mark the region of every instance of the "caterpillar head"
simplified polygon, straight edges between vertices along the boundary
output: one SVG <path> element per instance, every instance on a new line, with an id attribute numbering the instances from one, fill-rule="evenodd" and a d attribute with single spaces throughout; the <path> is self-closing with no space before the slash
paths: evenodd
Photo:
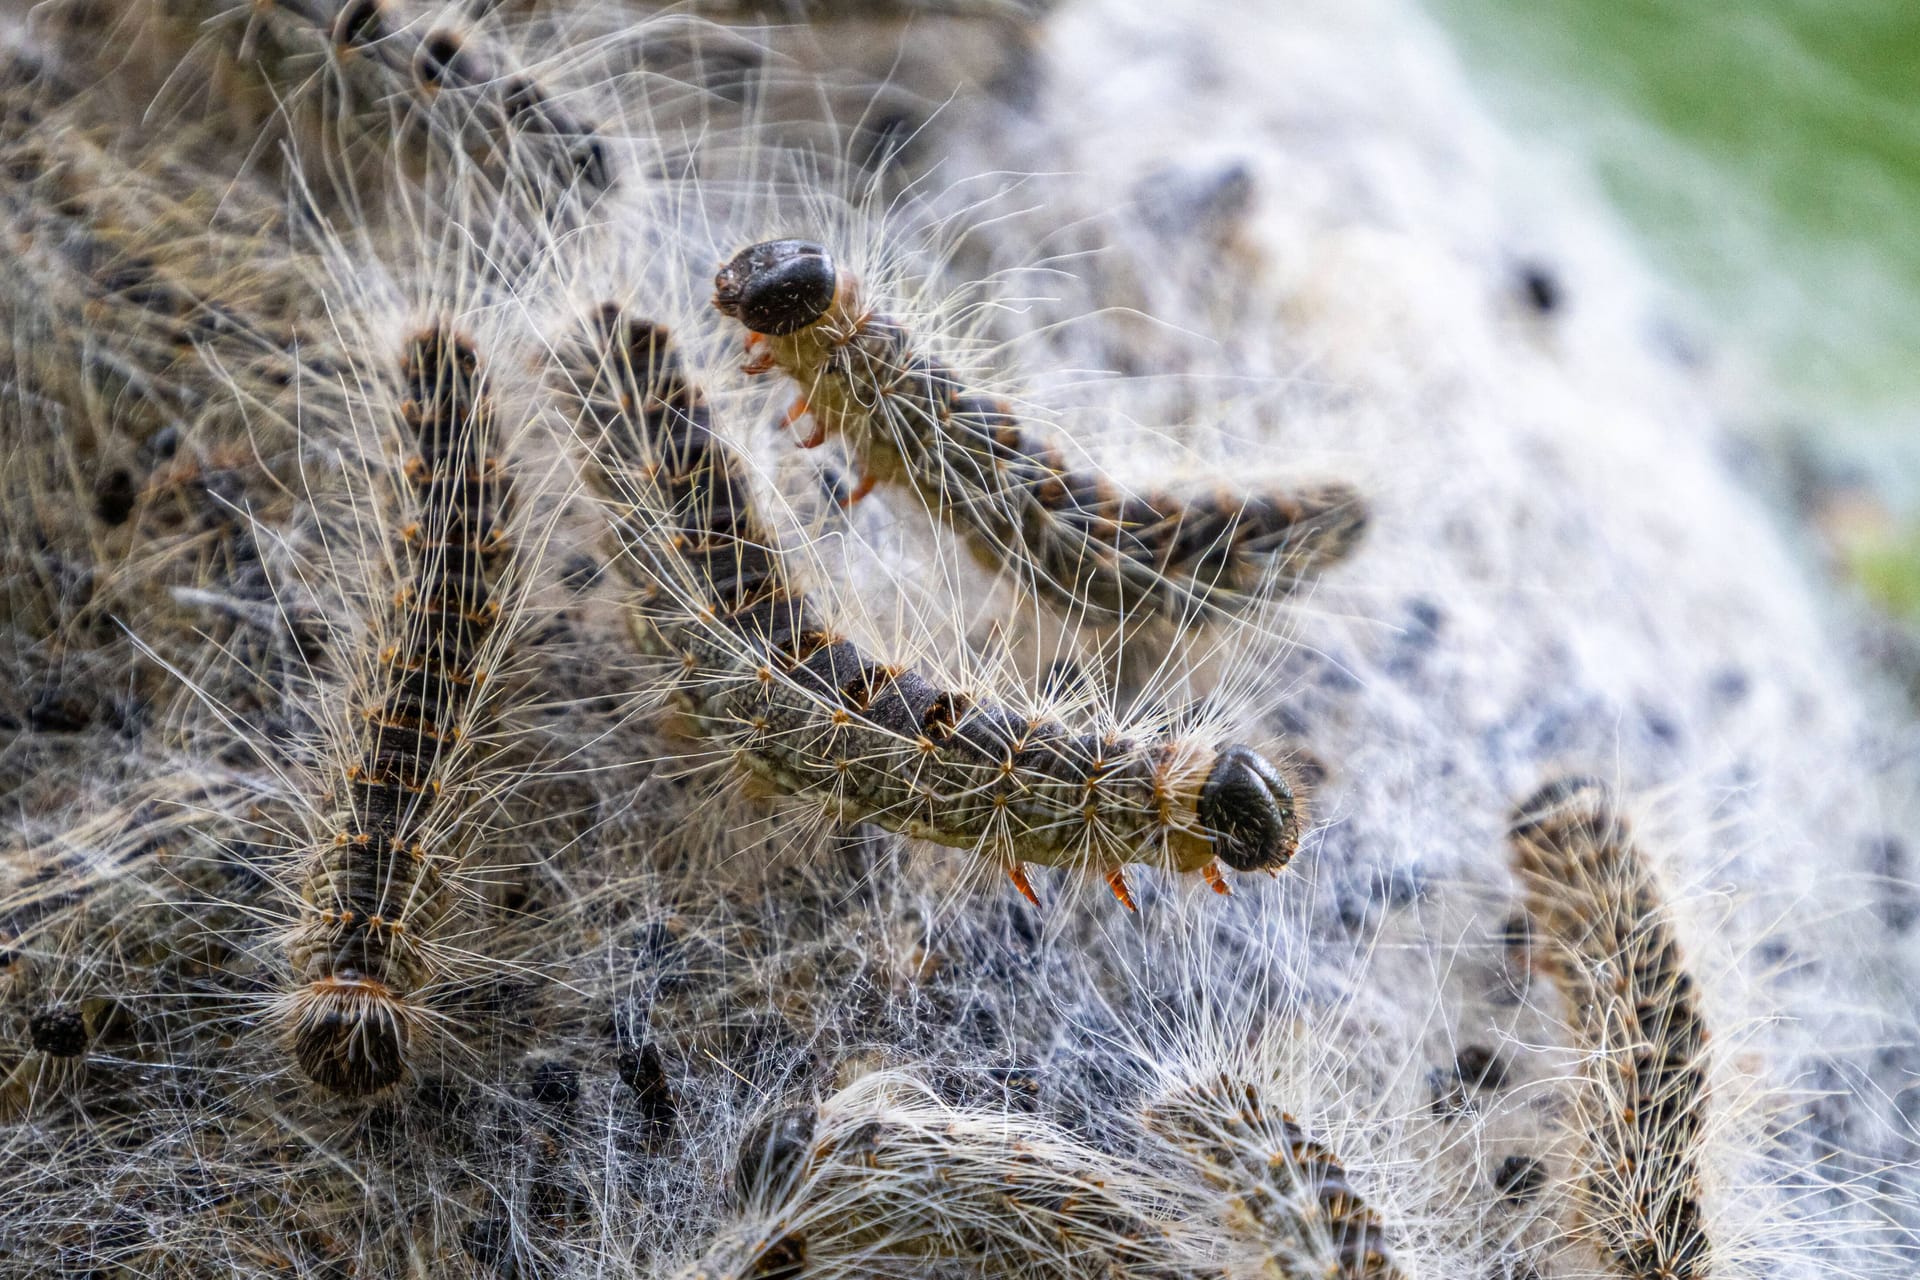
<path id="1" fill-rule="evenodd" d="M 386 984 L 349 968 L 312 982 L 295 994 L 289 1038 L 294 1055 L 309 1078 L 332 1092 L 350 1097 L 362 1097 L 384 1091 L 399 1082 L 406 1073 L 406 1056 L 411 1038 L 410 1011 L 405 1002 Z"/>
<path id="2" fill-rule="evenodd" d="M 1608 788 L 1598 779 L 1582 775 L 1571 775 L 1555 779 L 1543 785 L 1513 808 L 1509 815 L 1511 836 L 1516 839 L 1537 842 L 1558 842 L 1580 837 L 1598 843 L 1618 836 L 1613 830 L 1619 823 L 1612 815 L 1611 800 Z"/>
<path id="3" fill-rule="evenodd" d="M 811 1156 L 818 1117 L 816 1109 L 808 1104 L 777 1109 L 760 1118 L 743 1141 L 733 1173 L 733 1190 L 737 1205 L 778 1204 L 788 1195 L 804 1173 Z"/>
<path id="4" fill-rule="evenodd" d="M 737 320 L 752 332 L 777 336 L 791 335 L 818 321 L 832 305 L 838 284 L 835 263 L 825 247 L 813 242 L 789 239 L 758 243 L 736 254 L 716 275 L 713 304 L 721 313 Z"/>
<path id="5" fill-rule="evenodd" d="M 1197 817 L 1213 838 L 1215 855 L 1234 871 L 1277 870 L 1286 866 L 1296 852 L 1299 840 L 1299 806 L 1287 781 L 1269 761 L 1246 746 L 1232 745 L 1221 751 L 1202 787 L 1197 806 Z"/>

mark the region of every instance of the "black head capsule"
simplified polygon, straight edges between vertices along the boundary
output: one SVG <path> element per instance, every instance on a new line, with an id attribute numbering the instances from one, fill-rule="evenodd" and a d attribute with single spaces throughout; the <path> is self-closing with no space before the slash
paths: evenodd
<path id="1" fill-rule="evenodd" d="M 772 1111 L 755 1124 L 742 1143 L 733 1174 L 733 1189 L 737 1205 L 776 1204 L 787 1196 L 804 1173 L 811 1156 L 818 1114 L 812 1106 L 795 1106 Z"/>
<path id="2" fill-rule="evenodd" d="M 1606 785 L 1596 778 L 1584 775 L 1571 775 L 1547 782 L 1515 807 L 1510 815 L 1511 833 L 1519 838 L 1537 838 L 1550 829 L 1563 829 L 1572 824 L 1584 825 L 1596 839 L 1603 839 L 1609 822 L 1609 794 Z"/>
<path id="3" fill-rule="evenodd" d="M 1201 790 L 1196 815 L 1214 840 L 1217 857 L 1234 871 L 1277 870 L 1286 866 L 1296 852 L 1299 839 L 1298 813 L 1292 790 L 1272 764 L 1246 746 L 1234 745 L 1222 751 Z"/>
<path id="4" fill-rule="evenodd" d="M 802 240 L 776 240 L 753 245 L 737 254 L 716 275 L 713 305 L 723 314 L 738 320 L 752 332 L 777 336 L 790 335 L 818 321 L 832 305 L 837 285 L 836 267 L 825 246 Z"/>
<path id="5" fill-rule="evenodd" d="M 339 11 L 332 29 L 332 37 L 336 46 L 343 49 L 365 47 L 387 37 L 388 31 L 380 0 L 350 0 Z"/>

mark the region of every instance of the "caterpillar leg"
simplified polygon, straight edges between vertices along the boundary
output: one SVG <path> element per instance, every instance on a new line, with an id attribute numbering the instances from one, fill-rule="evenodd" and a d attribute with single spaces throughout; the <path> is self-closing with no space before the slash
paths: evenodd
<path id="1" fill-rule="evenodd" d="M 802 420 L 810 420 L 812 424 L 806 434 L 795 439 L 801 449 L 813 449 L 824 443 L 826 436 L 825 428 L 817 417 L 813 417 L 807 400 L 804 396 L 795 399 L 784 412 L 779 424 L 781 430 L 794 429 Z"/>
<path id="2" fill-rule="evenodd" d="M 777 366 L 765 335 L 749 333 L 744 344 L 748 359 L 741 366 L 742 373 L 751 376 L 760 376 L 773 371 Z"/>
<path id="3" fill-rule="evenodd" d="M 877 477 L 873 472 L 862 473 L 854 486 L 837 504 L 843 509 L 850 509 L 870 494 L 877 485 Z"/>

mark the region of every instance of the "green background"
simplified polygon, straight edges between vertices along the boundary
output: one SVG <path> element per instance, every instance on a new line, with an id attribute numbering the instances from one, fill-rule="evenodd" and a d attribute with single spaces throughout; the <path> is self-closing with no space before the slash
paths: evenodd
<path id="1" fill-rule="evenodd" d="M 1654 265 L 1694 300 L 1709 337 L 1758 363 L 1781 394 L 1756 431 L 1796 431 L 1821 450 L 1836 450 L 1869 469 L 1885 498 L 1908 515 L 1920 510 L 1920 0 L 1428 0 L 1482 94 L 1505 123 L 1524 138 L 1571 145 L 1637 234 Z"/>

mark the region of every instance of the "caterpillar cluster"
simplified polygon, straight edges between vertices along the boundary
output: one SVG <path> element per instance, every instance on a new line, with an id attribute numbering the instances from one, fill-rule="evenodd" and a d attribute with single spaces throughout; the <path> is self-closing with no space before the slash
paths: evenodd
<path id="1" fill-rule="evenodd" d="M 1633 578 L 1605 522 L 1671 478 L 1637 471 L 1624 491 L 1585 473 L 1609 433 L 1524 434 L 1580 398 L 1525 334 L 1525 358 L 1468 300 L 1477 198 L 1443 254 L 1407 230 L 1289 206 L 1264 148 L 1336 194 L 1367 175 L 1311 170 L 1352 148 L 1266 113 L 1293 99 L 1301 50 L 1357 40 L 1364 21 L 1285 38 L 1252 0 L 1226 0 L 1232 42 L 1163 4 L 914 0 L 667 5 L 591 0 L 444 7 L 409 0 L 45 4 L 0 66 L 0 1255 L 23 1275 L 1422 1280 L 1427 1276 L 1723 1276 L 1750 1270 L 1739 1223 L 1784 1203 L 1794 1230 L 1766 1260 L 1867 1276 L 1918 1216 L 1898 1145 L 1869 1131 L 1900 1035 L 1734 1159 L 1716 1123 L 1739 1102 L 1828 1062 L 1757 1034 L 1745 1058 L 1655 888 L 1663 849 L 1635 843 L 1596 791 L 1563 783 L 1523 805 L 1500 841 L 1513 779 L 1556 767 L 1618 709 L 1614 661 L 1653 663 L 1650 726 L 1693 648 L 1664 643 L 1703 594 L 1699 565 Z M 1005 324 L 1056 368 L 1155 369 L 1124 394 L 1165 422 L 1228 417 L 1221 372 L 1355 456 L 1403 458 L 1419 501 L 1343 483 L 1145 491 L 1075 462 L 945 335 L 844 264 L 931 259 L 957 299 L 1008 263 L 1099 263 Z M 724 350 L 781 374 L 871 487 L 908 502 L 811 519 L 820 478 L 763 463 Z M 1237 85 L 1255 155 L 1136 159 L 1161 119 Z M 956 540 L 1051 609 L 1059 647 L 1029 655 L 1001 594 L 930 569 L 921 534 Z M 1796 852 L 1765 764 L 1741 760 L 1745 885 L 1785 874 Z M 1131 914 L 975 890 L 978 872 L 1103 877 Z M 1701 683 L 1719 708 L 1780 677 L 1807 718 L 1841 682 L 1790 685 L 1775 649 Z M 1607 631 L 1528 577 L 1614 582 L 1644 631 Z M 1456 344 L 1395 330 L 1401 285 L 1439 278 Z M 1357 586 L 1354 617 L 1266 608 L 1329 570 Z M 1779 735 L 1756 698 L 1723 724 L 1676 702 L 1666 734 Z M 1324 761 L 1310 830 L 1297 781 L 1255 744 L 1302 742 Z M 1147 689 L 1079 668 L 1089 649 L 1161 663 Z M 1044 194 L 1023 212 L 975 201 L 1010 165 Z M 1509 356 L 1549 408 L 1494 416 Z M 1490 961 L 1528 948 L 1560 984 L 1557 1002 Z M 1808 603 L 1776 577 L 1744 599 L 1769 624 Z M 1518 863 L 1528 926 L 1485 940 Z M 1121 345 L 1174 277 L 1191 304 Z M 1825 999 L 1849 980 L 1849 941 L 1816 956 Z M 1753 936 L 1765 966 L 1807 940 L 1783 927 Z M 1319 113 L 1355 109 L 1324 81 L 1298 89 Z M 1681 551 L 1718 508 L 1672 515 Z"/>
<path id="2" fill-rule="evenodd" d="M 1230 495 L 1129 494 L 1099 471 L 1071 466 L 1061 448 L 1021 424 L 1007 401 L 971 389 L 960 374 L 921 348 L 905 325 L 874 308 L 858 278 L 819 244 L 780 239 L 749 246 L 730 259 L 715 278 L 714 306 L 748 330 L 749 373 L 781 370 L 801 392 L 785 416 L 786 425 L 812 420 L 803 448 L 840 439 L 861 473 L 849 502 L 883 482 L 904 487 L 929 511 L 958 526 L 974 553 L 1072 617 L 1103 626 L 1150 615 L 1178 623 L 1214 619 L 1293 590 L 1351 554 L 1366 527 L 1366 506 L 1351 485 L 1328 483 L 1297 491 Z"/>
<path id="3" fill-rule="evenodd" d="M 783 573 L 774 536 L 756 511 L 742 463 L 714 433 L 706 398 L 689 382 L 664 330 L 603 307 L 566 383 L 578 389 L 602 487 L 608 491 L 640 592 L 632 608 L 643 646 L 676 655 L 685 669 L 678 697 L 697 730 L 784 794 L 822 797 L 847 821 L 863 821 L 942 845 L 973 849 L 1002 868 L 1032 901 L 1023 863 L 1090 868 L 1104 874 L 1121 903 L 1134 906 L 1120 868 L 1134 861 L 1205 874 L 1222 887 L 1216 860 L 1240 872 L 1284 868 L 1296 849 L 1300 830 L 1294 795 L 1276 768 L 1244 745 L 1076 733 L 1056 721 L 1023 718 L 993 702 L 934 685 L 914 670 L 873 660 L 833 631 Z"/>
<path id="4" fill-rule="evenodd" d="M 424 1016 L 419 1006 L 434 975 L 434 938 L 456 908 L 449 880 L 473 834 L 462 822 L 473 801 L 468 777 L 499 703 L 490 682 L 503 655 L 496 634 L 502 606 L 496 588 L 514 549 L 506 531 L 513 501 L 511 482 L 494 451 L 497 442 L 489 389 L 471 341 L 437 327 L 411 337 L 400 362 L 402 396 L 398 410 L 413 449 L 402 466 L 414 513 L 402 532 L 404 571 L 386 620 L 367 620 L 383 636 L 367 701 L 354 709 L 349 761 L 337 781 L 329 835 L 310 857 L 301 887 L 302 918 L 286 942 L 294 990 L 286 1013 L 291 1051 L 310 1079 L 349 1096 L 377 1092 L 400 1080 Z"/>

